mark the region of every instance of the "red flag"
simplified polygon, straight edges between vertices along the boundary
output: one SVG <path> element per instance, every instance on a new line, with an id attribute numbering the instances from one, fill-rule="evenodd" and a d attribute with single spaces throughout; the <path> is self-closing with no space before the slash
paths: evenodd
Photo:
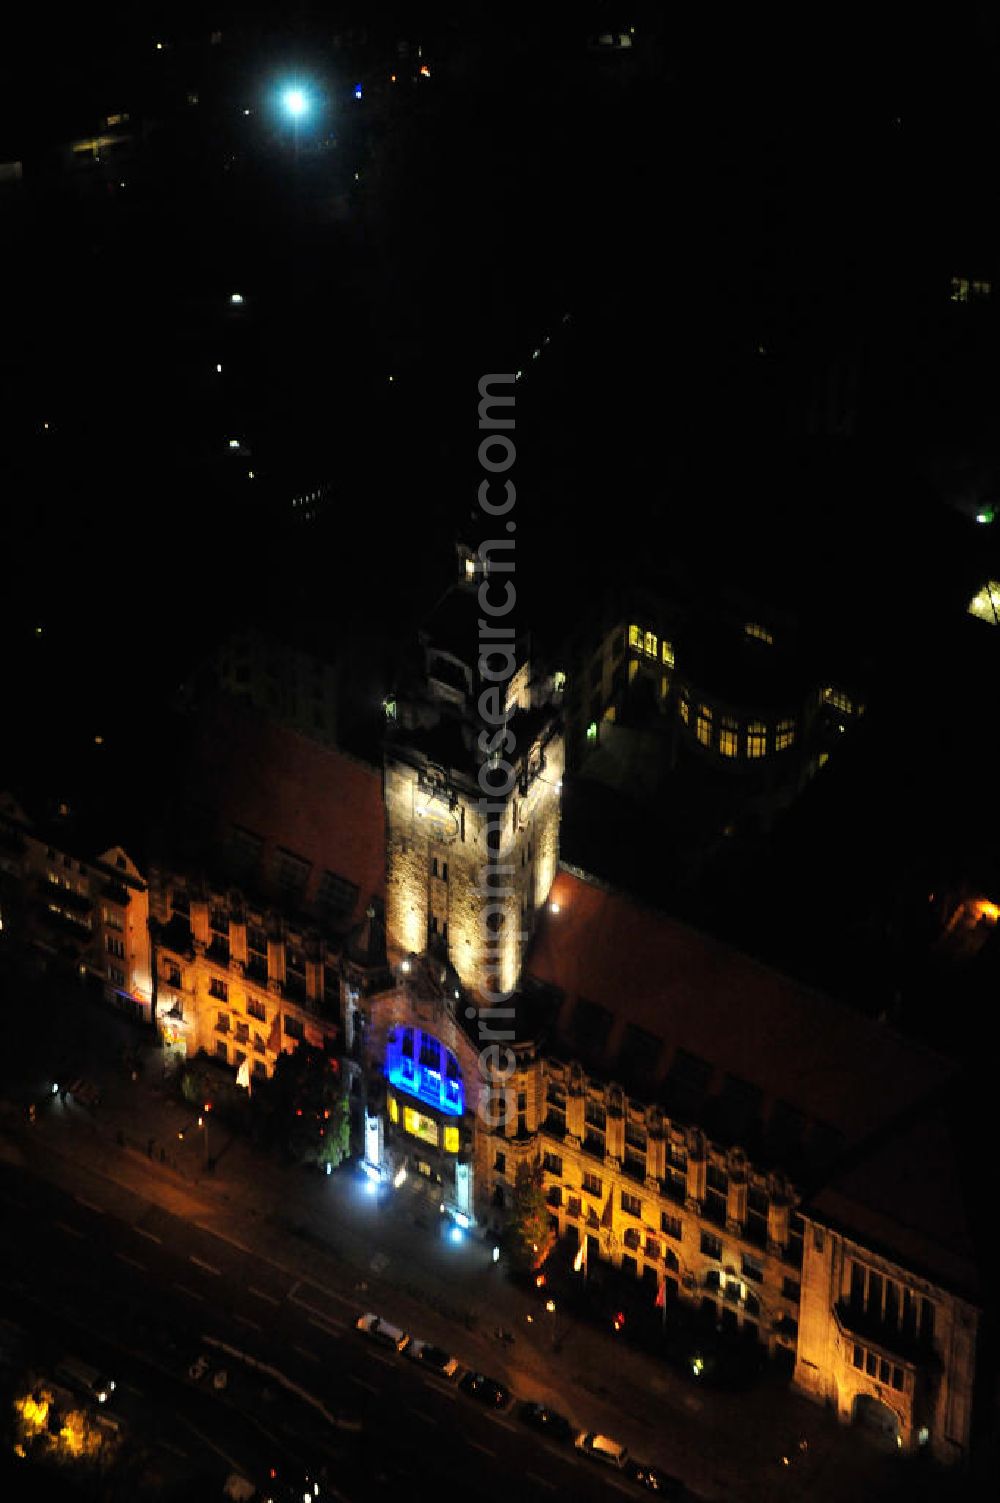
<path id="1" fill-rule="evenodd" d="M 655 1304 L 655 1308 L 664 1308 L 665 1304 L 665 1279 L 660 1279 Z"/>

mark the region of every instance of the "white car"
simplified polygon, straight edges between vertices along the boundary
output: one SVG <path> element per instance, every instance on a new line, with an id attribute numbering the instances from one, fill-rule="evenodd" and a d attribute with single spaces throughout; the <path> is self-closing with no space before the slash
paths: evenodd
<path id="1" fill-rule="evenodd" d="M 427 1370 L 447 1379 L 453 1379 L 459 1370 L 459 1361 L 442 1348 L 422 1339 L 411 1338 L 406 1348 L 406 1355 L 423 1366 Z"/>
<path id="2" fill-rule="evenodd" d="M 410 1340 L 409 1334 L 386 1321 L 375 1313 L 369 1312 L 360 1316 L 356 1322 L 356 1329 L 381 1344 L 390 1346 L 401 1352 L 405 1349 Z"/>
<path id="3" fill-rule="evenodd" d="M 627 1448 L 609 1437 L 596 1432 L 580 1432 L 575 1441 L 576 1448 L 589 1457 L 619 1469 L 624 1468 L 628 1457 Z"/>

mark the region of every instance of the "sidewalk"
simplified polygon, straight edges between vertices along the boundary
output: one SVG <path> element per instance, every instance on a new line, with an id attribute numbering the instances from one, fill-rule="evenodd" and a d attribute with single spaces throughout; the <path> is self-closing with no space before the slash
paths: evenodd
<path id="1" fill-rule="evenodd" d="M 209 1130 L 216 1170 L 205 1172 L 203 1138 L 192 1109 L 146 1078 L 103 1081 L 103 1103 L 91 1112 L 54 1097 L 34 1127 L 18 1135 L 37 1172 L 55 1178 L 48 1154 L 88 1168 L 115 1185 L 245 1246 L 302 1279 L 351 1294 L 360 1282 L 368 1285 L 356 1301 L 453 1350 L 459 1357 L 507 1382 L 516 1393 L 544 1400 L 587 1427 L 607 1430 L 709 1499 L 725 1497 L 756 1503 L 799 1496 L 841 1498 L 852 1487 L 847 1475 L 870 1458 L 856 1436 L 841 1431 L 827 1414 L 794 1395 L 765 1386 L 739 1394 L 706 1392 L 657 1361 L 601 1332 L 560 1319 L 558 1349 L 553 1351 L 551 1317 L 508 1282 L 501 1267 L 492 1263 L 492 1245 L 469 1237 L 457 1247 L 435 1226 L 415 1185 L 375 1198 L 354 1167 L 327 1176 L 278 1163 L 213 1121 Z M 801 1438 L 809 1440 L 808 1460 L 782 1471 L 779 1457 L 797 1452 Z M 516 1334 L 510 1349 L 489 1334 L 499 1326 Z"/>

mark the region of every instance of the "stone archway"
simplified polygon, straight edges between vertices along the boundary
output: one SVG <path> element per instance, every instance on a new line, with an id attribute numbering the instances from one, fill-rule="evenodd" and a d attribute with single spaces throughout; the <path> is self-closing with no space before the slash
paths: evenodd
<path id="1" fill-rule="evenodd" d="M 855 1396 L 852 1408 L 852 1422 L 860 1428 L 877 1443 L 893 1450 L 898 1449 L 898 1439 L 900 1431 L 899 1418 L 895 1410 L 880 1400 L 869 1394 L 859 1394 Z"/>

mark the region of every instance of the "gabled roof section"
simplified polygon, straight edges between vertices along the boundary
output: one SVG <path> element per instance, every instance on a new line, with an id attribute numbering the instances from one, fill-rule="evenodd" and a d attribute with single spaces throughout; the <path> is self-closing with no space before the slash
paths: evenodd
<path id="1" fill-rule="evenodd" d="M 385 837 L 381 771 L 273 722 L 237 701 L 222 698 L 205 706 L 196 720 L 179 804 L 194 824 L 177 856 L 201 864 L 209 875 L 225 865 L 229 876 L 251 891 L 270 893 L 298 907 L 324 909 L 340 894 L 344 899 L 337 924 L 346 930 L 361 921 L 372 898 L 385 899 Z"/>
<path id="2" fill-rule="evenodd" d="M 762 1148 L 791 1171 L 798 1157 L 826 1163 L 941 1086 L 953 1071 L 946 1062 L 837 1002 L 806 988 L 728 946 L 569 869 L 560 868 L 525 964 L 526 975 L 558 992 L 560 1001 L 549 1047 L 577 1059 L 596 1076 L 616 1080 L 648 1101 L 656 1099 L 678 1120 L 703 1123 L 711 1133 L 753 1150 Z"/>

